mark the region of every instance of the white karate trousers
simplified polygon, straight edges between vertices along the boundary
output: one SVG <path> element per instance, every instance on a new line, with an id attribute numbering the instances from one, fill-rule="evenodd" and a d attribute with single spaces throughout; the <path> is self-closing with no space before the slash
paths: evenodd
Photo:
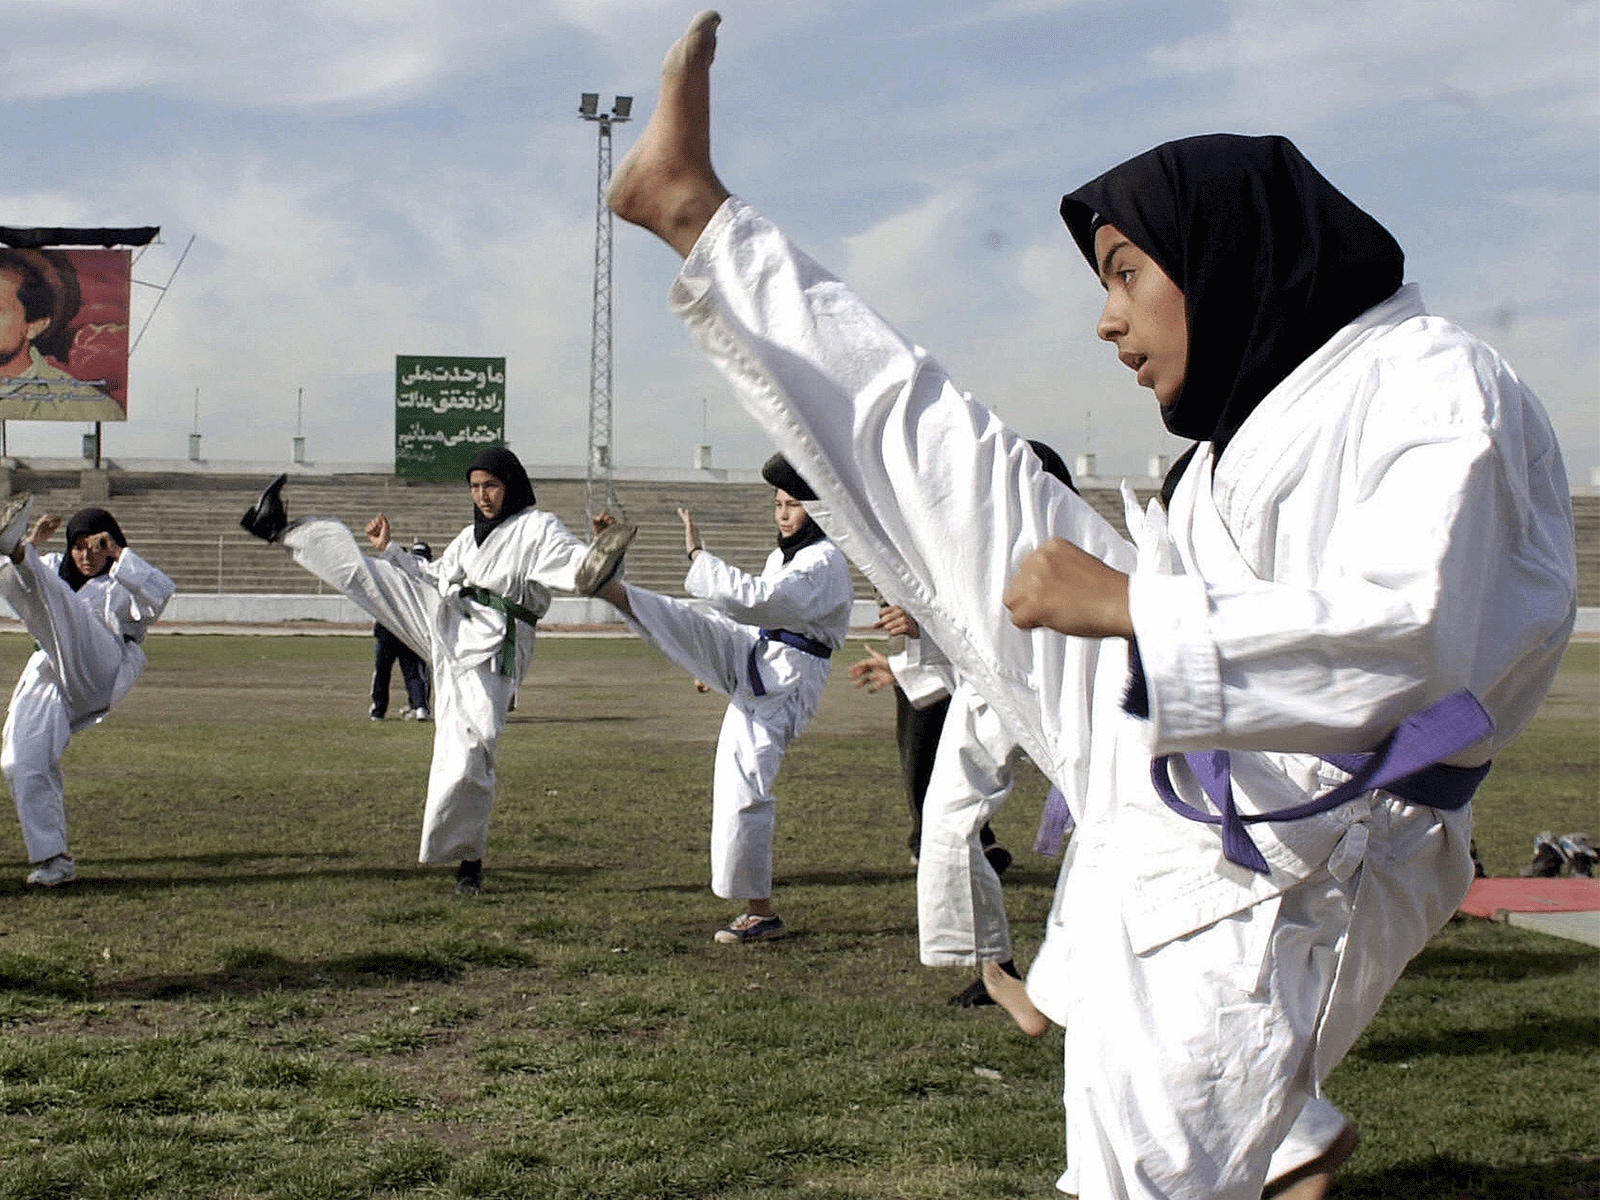
<path id="1" fill-rule="evenodd" d="M 363 553 L 347 526 L 332 518 L 313 518 L 294 523 L 281 539 L 297 563 L 353 601 L 431 663 L 434 689 L 434 744 L 418 861 L 427 864 L 484 858 L 496 780 L 496 748 L 518 680 L 496 674 L 493 660 L 466 667 L 449 655 L 444 634 L 460 618 L 453 601 L 428 582 L 409 575 L 392 563 Z M 531 657 L 532 638 L 523 630 L 517 641 L 519 676 Z"/>
<path id="2" fill-rule="evenodd" d="M 129 690 L 145 668 L 146 658 L 139 644 L 120 639 L 54 571 L 45 569 L 31 544 L 20 567 L 5 558 L 0 564 L 0 594 L 18 615 L 40 647 L 28 661 L 14 689 L 0 739 L 0 764 L 15 802 L 30 862 L 40 862 L 68 852 L 61 760 L 72 734 L 97 723 Z"/>
<path id="3" fill-rule="evenodd" d="M 630 626 L 677 665 L 729 698 L 715 756 L 711 842 L 712 890 L 720 899 L 768 899 L 772 892 L 772 853 L 776 807 L 774 784 L 785 751 L 813 717 L 830 673 L 830 661 L 771 641 L 758 657 L 765 695 L 756 696 L 747 677 L 750 652 L 760 633 L 714 610 L 702 610 L 686 602 L 629 586 Z"/>
<path id="4" fill-rule="evenodd" d="M 1005 962 L 1013 957 L 1001 880 L 984 855 L 980 832 L 1010 794 L 1020 750 L 989 705 L 963 682 L 953 692 L 940 737 L 924 803 L 922 835 L 917 873 L 920 961 L 927 966 L 972 966 L 985 961 Z"/>

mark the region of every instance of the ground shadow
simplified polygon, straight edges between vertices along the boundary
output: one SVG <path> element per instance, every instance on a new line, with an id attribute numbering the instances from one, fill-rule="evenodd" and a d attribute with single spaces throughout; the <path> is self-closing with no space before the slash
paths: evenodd
<path id="1" fill-rule="evenodd" d="M 1559 1163 L 1496 1167 L 1465 1162 L 1445 1155 L 1417 1163 L 1395 1165 L 1379 1171 L 1339 1173 L 1330 1200 L 1589 1200 L 1600 1195 L 1600 1158 L 1574 1159 Z"/>
<path id="2" fill-rule="evenodd" d="M 1581 946 L 1560 944 L 1550 949 L 1507 948 L 1499 949 L 1452 945 L 1428 946 L 1406 969 L 1407 977 L 1471 981 L 1502 982 L 1566 975 L 1584 971 L 1593 972 L 1600 958 L 1596 950 Z"/>
<path id="3" fill-rule="evenodd" d="M 699 883 L 666 883 L 641 885 L 630 890 L 640 893 L 663 893 L 687 895 L 710 892 L 709 884 L 701 882 Z"/>
<path id="4" fill-rule="evenodd" d="M 861 869 L 840 871 L 815 871 L 774 877 L 774 887 L 844 887 L 885 884 L 909 884 L 915 881 L 915 870 L 893 871 Z"/>
<path id="5" fill-rule="evenodd" d="M 1568 1054 L 1576 1047 L 1593 1046 L 1600 1041 L 1600 1018 L 1547 1017 L 1542 1020 L 1527 1019 L 1488 1029 L 1437 1029 L 1424 1033 L 1363 1041 L 1351 1053 L 1352 1057 L 1374 1062 L 1406 1062 L 1425 1057 L 1459 1058 L 1487 1055 Z"/>
<path id="6" fill-rule="evenodd" d="M 94 858 L 94 865 L 98 867 L 154 866 L 164 864 L 178 864 L 199 867 L 216 867 L 231 866 L 252 862 L 268 861 L 335 860 L 355 857 L 354 851 L 326 851 L 295 853 L 257 851 L 253 852 L 226 852 L 146 857 Z"/>
<path id="7" fill-rule="evenodd" d="M 219 996 L 250 996 L 269 992 L 335 989 L 350 990 L 391 987 L 404 982 L 453 982 L 470 967 L 526 968 L 536 965 L 533 956 L 525 951 L 496 944 L 470 943 L 409 951 L 380 951 L 316 960 L 294 960 L 263 950 L 236 952 L 228 966 L 218 971 L 146 975 L 113 980 L 91 986 L 89 998 L 96 1001 L 159 1000 Z"/>
<path id="8" fill-rule="evenodd" d="M 289 881 L 328 880 L 396 883 L 411 881 L 431 873 L 438 875 L 441 885 L 454 879 L 446 867 L 438 865 L 404 867 L 330 867 L 325 869 L 130 876 L 81 876 L 72 883 L 47 891 L 27 887 L 19 881 L 0 884 L 0 900 L 10 897 L 85 894 L 110 895 L 132 895 L 152 891 L 170 891 L 175 888 L 231 888 Z M 605 869 L 594 865 L 554 864 L 547 866 L 504 867 L 485 870 L 486 891 L 527 892 L 548 890 L 552 881 L 568 882 L 585 879 Z M 283 855 L 267 855 L 263 859 L 284 859 Z M 329 855 L 306 855 L 310 858 L 325 858 Z"/>
<path id="9" fill-rule="evenodd" d="M 513 713 L 507 716 L 507 725 L 582 725 L 616 723 L 634 724 L 646 718 L 625 714 L 561 715 L 529 714 Z"/>

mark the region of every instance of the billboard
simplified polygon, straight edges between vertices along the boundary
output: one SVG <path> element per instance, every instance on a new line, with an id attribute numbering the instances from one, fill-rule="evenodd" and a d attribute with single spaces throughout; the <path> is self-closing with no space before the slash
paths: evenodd
<path id="1" fill-rule="evenodd" d="M 131 253 L 124 249 L 25 249 L 0 246 L 0 419 L 94 421 L 126 421 Z"/>
<path id="2" fill-rule="evenodd" d="M 461 480 L 471 460 L 484 447 L 504 444 L 505 388 L 505 358 L 396 355 L 395 473 L 399 478 L 422 480 Z"/>

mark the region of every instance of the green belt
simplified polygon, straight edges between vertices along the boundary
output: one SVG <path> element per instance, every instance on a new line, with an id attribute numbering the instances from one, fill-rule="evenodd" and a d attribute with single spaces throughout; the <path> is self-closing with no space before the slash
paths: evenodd
<path id="1" fill-rule="evenodd" d="M 531 628 L 536 627 L 539 617 L 530 609 L 497 593 L 476 585 L 467 584 L 461 587 L 458 602 L 464 616 L 471 616 L 465 602 L 470 600 L 503 614 L 506 618 L 506 632 L 500 648 L 497 663 L 498 673 L 507 678 L 515 678 L 516 666 L 516 621 L 523 621 Z"/>

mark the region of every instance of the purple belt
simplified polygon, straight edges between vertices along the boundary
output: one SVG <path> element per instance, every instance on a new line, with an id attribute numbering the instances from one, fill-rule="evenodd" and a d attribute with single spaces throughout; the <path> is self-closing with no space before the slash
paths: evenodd
<path id="1" fill-rule="evenodd" d="M 1494 730 L 1493 720 L 1469 690 L 1461 689 L 1404 721 L 1371 753 L 1326 755 L 1322 758 L 1353 777 L 1310 802 L 1261 814 L 1240 814 L 1232 794 L 1230 757 L 1227 751 L 1190 752 L 1182 757 L 1220 813 L 1205 812 L 1180 799 L 1172 785 L 1169 770 L 1172 755 L 1154 758 L 1150 773 L 1158 795 L 1170 809 L 1189 820 L 1221 826 L 1224 856 L 1230 861 L 1266 875 L 1271 869 L 1244 826 L 1265 821 L 1294 821 L 1327 812 L 1363 794 L 1381 788 L 1408 801 L 1448 811 L 1465 807 L 1490 770 L 1489 762 L 1470 769 L 1450 766 L 1441 761 L 1479 742 Z M 1035 849 L 1054 855 L 1070 818 L 1060 790 L 1051 788 Z"/>
<path id="2" fill-rule="evenodd" d="M 1452 768 L 1441 761 L 1483 740 L 1494 728 L 1493 720 L 1469 690 L 1462 689 L 1406 719 L 1372 753 L 1323 756 L 1325 760 L 1352 774 L 1352 778 L 1310 802 L 1266 813 L 1245 815 L 1238 812 L 1233 800 L 1229 754 L 1225 751 L 1194 752 L 1182 756 L 1220 813 L 1207 813 L 1184 802 L 1172 787 L 1168 768 L 1171 755 L 1152 760 L 1152 780 L 1161 799 L 1169 808 L 1190 820 L 1221 826 L 1224 855 L 1228 860 L 1262 874 L 1270 874 L 1270 867 L 1244 826 L 1264 821 L 1292 821 L 1327 812 L 1369 791 L 1382 788 L 1407 800 L 1446 810 L 1464 808 L 1489 772 L 1490 763 L 1472 768 Z"/>
<path id="3" fill-rule="evenodd" d="M 763 646 L 772 641 L 777 641 L 816 657 L 831 660 L 832 648 L 823 643 L 798 633 L 781 629 L 775 630 L 762 628 L 758 640 L 753 643 L 748 655 L 747 666 L 748 678 L 753 694 L 759 697 L 767 693 L 759 671 L 759 661 Z"/>

